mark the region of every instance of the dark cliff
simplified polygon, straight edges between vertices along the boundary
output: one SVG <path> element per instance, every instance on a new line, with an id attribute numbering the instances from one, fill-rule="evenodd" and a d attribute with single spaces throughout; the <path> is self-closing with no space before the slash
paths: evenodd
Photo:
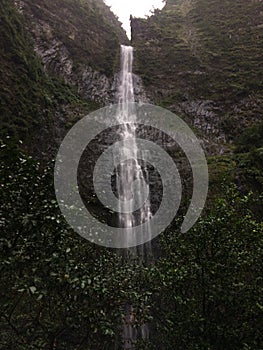
<path id="1" fill-rule="evenodd" d="M 263 44 L 262 25 L 262 1 L 240 1 L 233 3 L 226 0 L 169 0 L 162 11 L 158 10 L 148 19 L 132 19 L 132 42 L 135 47 L 135 89 L 136 97 L 167 108 L 176 113 L 193 126 L 203 140 L 209 154 L 218 155 L 225 151 L 232 152 L 233 148 L 232 142 L 243 152 L 262 148 L 262 113 L 263 109 L 262 80 Z M 119 44 L 129 42 L 117 19 L 103 1 L 85 0 L 45 0 L 38 2 L 31 0 L 4 1 L 0 3 L 1 46 L 0 51 L 0 113 L 2 128 L 1 135 L 22 140 L 24 148 L 32 154 L 49 157 L 54 154 L 59 143 L 72 123 L 87 113 L 113 101 L 116 93 L 117 75 L 119 68 Z M 231 165 L 232 174 L 241 161 L 235 159 L 229 163 L 223 161 L 222 172 Z M 260 162 L 251 173 L 251 182 L 255 181 L 255 175 L 260 167 Z M 244 166 L 246 170 L 254 168 L 249 159 Z M 261 161 L 262 155 L 258 152 L 255 158 Z M 141 79 L 144 86 L 144 93 L 141 87 Z M 257 177 L 262 177 L 260 171 Z"/>
<path id="2" fill-rule="evenodd" d="M 115 72 L 119 70 L 119 49 L 120 43 L 128 42 L 126 35 L 117 19 L 107 6 L 104 4 L 103 0 L 90 0 L 86 1 L 74 0 L 43 0 L 40 4 L 31 0 L 20 0 L 16 3 L 20 11 L 24 16 L 27 28 L 33 37 L 35 51 L 42 61 L 47 72 L 63 78 L 70 84 L 76 85 L 80 93 L 85 97 L 100 98 L 104 103 L 106 98 L 110 95 L 110 82 Z M 89 86 L 93 84 L 93 89 Z"/>
<path id="3" fill-rule="evenodd" d="M 95 109 L 111 101 L 115 93 L 114 80 L 114 75 L 119 69 L 119 45 L 128 41 L 125 33 L 117 19 L 103 1 L 85 0 L 44 0 L 40 2 L 29 0 L 20 0 L 14 1 L 2 0 L 0 6 L 0 38 L 1 42 L 0 53 L 0 98 L 1 102 L 0 113 L 2 128 L 1 136 L 7 136 L 15 140 L 21 139 L 24 143 L 24 147 L 35 154 L 50 153 L 56 140 L 60 140 L 68 126 L 72 121 L 91 110 Z"/>
<path id="4" fill-rule="evenodd" d="M 226 0 L 167 0 L 163 10 L 156 10 L 154 14 L 147 19 L 132 18 L 132 42 L 136 49 L 136 71 L 142 78 L 150 99 L 155 103 L 176 112 L 215 141 L 232 141 L 247 127 L 262 122 L 263 102 L 262 88 L 263 80 L 262 68 L 263 60 L 263 1 L 245 0 L 232 1 Z"/>

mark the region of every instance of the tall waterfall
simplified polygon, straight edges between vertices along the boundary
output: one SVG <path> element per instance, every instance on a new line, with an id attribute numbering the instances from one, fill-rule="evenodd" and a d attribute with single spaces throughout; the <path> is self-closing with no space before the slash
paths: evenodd
<path id="1" fill-rule="evenodd" d="M 117 118 L 121 126 L 120 133 L 121 139 L 126 142 L 127 147 L 119 148 L 119 159 L 129 159 L 119 164 L 119 170 L 117 173 L 117 191 L 119 199 L 119 226 L 124 228 L 131 228 L 148 221 L 151 217 L 151 209 L 150 198 L 144 198 L 145 195 L 150 193 L 149 189 L 147 168 L 141 166 L 138 159 L 143 159 L 142 150 L 138 149 L 136 141 L 136 112 L 133 104 L 134 100 L 133 73 L 132 74 L 133 62 L 133 47 L 121 45 L 121 74 L 118 98 L 118 109 Z M 137 248 L 137 252 L 141 255 L 145 254 L 143 247 Z M 139 203 L 138 209 L 134 210 L 134 203 Z M 147 227 L 149 233 L 151 228 L 150 223 Z M 148 255 L 150 245 L 147 245 Z M 142 230 L 141 235 L 145 234 Z"/>
<path id="2" fill-rule="evenodd" d="M 121 140 L 126 142 L 127 148 L 125 146 L 118 150 L 119 159 L 126 159 L 126 161 L 120 163 L 116 160 L 116 165 L 118 165 L 117 178 L 117 192 L 119 200 L 119 227 L 126 228 L 131 228 L 139 225 L 145 222 L 148 222 L 151 217 L 151 205 L 149 195 L 149 188 L 147 168 L 140 163 L 139 159 L 143 159 L 142 150 L 139 150 L 136 141 L 136 112 L 133 104 L 134 100 L 133 73 L 132 74 L 133 62 L 133 47 L 129 46 L 121 46 L 121 69 L 120 84 L 118 94 L 118 109 L 117 118 L 121 126 L 119 131 Z M 148 339 L 148 326 L 144 325 L 137 329 L 133 326 L 134 322 L 134 318 L 132 306 L 128 305 L 125 308 L 126 315 L 123 328 L 123 337 L 124 349 L 136 349 L 134 344 L 139 337 L 144 339 Z M 146 259 L 151 253 L 151 243 L 148 243 L 143 246 L 139 246 L 126 251 L 126 259 Z M 133 202 L 140 203 L 139 209 L 135 210 L 130 199 L 133 199 Z M 150 222 L 147 226 L 148 233 L 151 231 Z M 144 193 L 148 194 L 148 198 L 143 198 Z M 145 234 L 142 229 L 141 234 Z"/>

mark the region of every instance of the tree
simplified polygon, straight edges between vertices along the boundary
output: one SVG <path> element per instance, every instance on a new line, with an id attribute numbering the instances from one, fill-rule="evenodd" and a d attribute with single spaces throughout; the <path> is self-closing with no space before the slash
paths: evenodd
<path id="1" fill-rule="evenodd" d="M 153 269 L 151 283 L 156 286 L 153 295 L 152 303 L 153 307 L 152 312 L 157 321 L 155 327 L 157 349 L 173 350 L 184 349 L 213 349 L 217 350 L 232 349 L 260 349 L 262 344 L 261 322 L 262 318 L 262 250 L 263 244 L 262 233 L 263 224 L 255 221 L 249 207 L 250 196 L 241 197 L 234 187 L 227 190 L 226 198 L 219 198 L 214 209 L 209 210 L 190 232 L 183 234 L 173 231 L 163 237 L 164 257 Z"/>

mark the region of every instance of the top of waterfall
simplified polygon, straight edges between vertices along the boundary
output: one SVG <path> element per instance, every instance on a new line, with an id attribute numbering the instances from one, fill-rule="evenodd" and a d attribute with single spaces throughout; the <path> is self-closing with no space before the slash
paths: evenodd
<path id="1" fill-rule="evenodd" d="M 118 98 L 119 104 L 123 104 L 127 105 L 127 103 L 132 102 L 134 102 L 134 98 L 133 77 L 132 73 L 133 59 L 133 47 L 131 46 L 121 45 L 121 64 L 122 62 L 121 71 L 121 77 L 118 95 Z M 127 111 L 122 111 L 125 116 Z"/>
<path id="2" fill-rule="evenodd" d="M 122 45 L 121 46 L 122 48 L 133 49 L 133 47 L 132 46 Z"/>

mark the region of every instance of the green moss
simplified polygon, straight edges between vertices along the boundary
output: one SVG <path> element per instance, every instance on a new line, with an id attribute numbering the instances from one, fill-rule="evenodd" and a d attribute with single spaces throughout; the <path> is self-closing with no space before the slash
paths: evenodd
<path id="1" fill-rule="evenodd" d="M 82 100 L 78 94 L 77 88 L 67 85 L 61 78 L 48 76 L 44 71 L 41 62 L 34 52 L 32 38 L 27 30 L 24 18 L 18 13 L 16 8 L 7 0 L 3 0 L 0 4 L 0 38 L 1 42 L 0 53 L 0 116 L 2 124 L 0 138 L 8 136 L 15 140 L 21 139 L 28 150 L 33 151 L 37 146 L 37 151 L 43 152 L 50 147 L 50 143 L 54 142 L 55 134 L 55 117 L 57 113 L 62 114 L 70 123 L 72 119 L 76 120 L 76 113 L 81 114 L 87 113 L 100 107 L 99 103 L 87 100 Z"/>
<path id="2" fill-rule="evenodd" d="M 261 22 L 262 3 L 258 1 L 200 0 L 193 1 L 179 0 L 169 0 L 162 11 L 156 11 L 154 15 L 146 20 L 132 19 L 132 42 L 136 49 L 136 72 L 141 75 L 148 90 L 153 94 L 156 103 L 159 103 L 159 95 L 162 104 L 166 107 L 182 102 L 185 95 L 190 100 L 211 100 L 216 108 L 216 114 L 222 119 L 221 129 L 231 141 L 242 129 L 259 121 L 263 112 L 262 96 L 263 86 L 263 74 L 262 70 L 263 54 L 263 34 Z M 181 92 L 182 98 L 177 100 L 178 92 Z M 252 102 L 242 102 L 249 98 Z M 173 95 L 175 100 L 170 100 Z"/>
<path id="3" fill-rule="evenodd" d="M 109 76 L 113 75 L 115 64 L 119 55 L 119 48 L 120 42 L 128 42 L 127 37 L 118 20 L 102 0 L 87 0 L 83 1 L 77 0 L 45 0 L 41 1 L 41 5 L 31 0 L 25 0 L 25 8 L 24 12 L 28 27 L 34 30 L 34 22 L 46 24 L 55 38 L 64 44 L 74 64 L 76 70 L 79 65 L 89 65 L 94 69 Z M 48 40 L 45 33 L 41 33 L 44 42 Z"/>
<path id="4" fill-rule="evenodd" d="M 255 125 L 246 129 L 237 137 L 235 142 L 237 146 L 236 151 L 237 152 L 246 152 L 257 149 L 258 148 L 263 147 L 263 122 L 259 123 L 261 124 Z"/>
<path id="5" fill-rule="evenodd" d="M 259 148 L 247 153 L 243 153 L 226 156 L 216 156 L 208 158 L 209 176 L 209 193 L 207 207 L 213 206 L 215 198 L 223 193 L 225 191 L 221 184 L 227 185 L 231 185 L 234 183 L 242 194 L 253 192 L 254 203 L 252 209 L 258 216 L 261 221 L 263 213 L 262 210 L 262 206 L 260 203 L 260 197 L 262 200 L 263 186 L 263 148 Z"/>
<path id="6" fill-rule="evenodd" d="M 30 39 L 25 31 L 22 18 L 12 6 L 9 1 L 3 0 L 0 5 L 1 48 L 0 63 L 0 96 L 1 100 L 0 115 L 5 122 L 2 134 L 13 134 L 11 135 L 29 142 L 34 131 L 34 121 L 44 133 L 43 124 L 51 131 L 52 118 L 51 114 L 52 110 L 52 103 L 44 98 L 44 96 L 50 94 L 48 87 L 48 80 L 43 71 L 41 64 L 35 55 L 31 44 Z M 45 105 L 45 113 L 42 112 Z"/>

